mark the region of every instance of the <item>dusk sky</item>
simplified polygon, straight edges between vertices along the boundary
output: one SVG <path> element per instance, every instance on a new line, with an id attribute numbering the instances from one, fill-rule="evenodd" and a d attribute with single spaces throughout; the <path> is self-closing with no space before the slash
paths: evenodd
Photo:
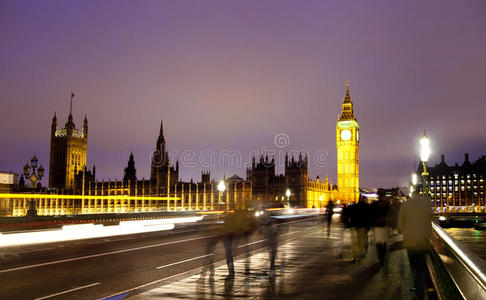
<path id="1" fill-rule="evenodd" d="M 73 112 L 75 124 L 80 129 L 85 112 L 89 120 L 88 167 L 96 166 L 98 179 L 121 179 L 131 150 L 134 155 L 139 179 L 150 177 L 150 159 L 163 117 L 167 145 L 172 157 L 194 152 L 194 157 L 185 157 L 179 173 L 183 180 L 200 179 L 201 170 L 210 170 L 214 179 L 235 174 L 244 177 L 251 150 L 302 151 L 309 153 L 309 175 L 336 178 L 336 121 L 345 92 L 345 81 L 349 80 L 354 109 L 360 125 L 360 181 L 362 187 L 386 187 L 407 185 L 418 153 L 418 141 L 425 128 L 430 137 L 432 149 L 431 164 L 437 164 L 443 152 L 448 163 L 462 162 L 465 151 L 473 161 L 486 153 L 486 6 L 485 0 L 469 1 L 117 1 L 4 1 L 0 3 L 0 137 L 1 141 L 0 170 L 20 173 L 24 163 L 35 153 L 46 168 L 49 164 L 50 129 L 54 111 L 62 127 L 67 120 L 71 89 L 75 94 Z M 224 150 L 238 150 L 241 154 L 241 165 L 216 162 L 209 166 L 198 160 L 202 153 L 214 153 L 217 159 Z M 277 134 L 288 137 L 288 146 L 277 148 L 273 140 Z M 277 158 L 277 171 L 283 172 L 283 164 Z M 320 156 L 320 164 L 313 161 L 317 152 Z"/>

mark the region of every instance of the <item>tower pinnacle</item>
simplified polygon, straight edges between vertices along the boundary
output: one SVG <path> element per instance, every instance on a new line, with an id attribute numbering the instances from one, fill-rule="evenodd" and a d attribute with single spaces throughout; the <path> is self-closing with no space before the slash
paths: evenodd
<path id="1" fill-rule="evenodd" d="M 159 145 L 160 143 L 160 142 L 165 143 L 165 139 L 163 131 L 163 119 L 161 119 L 160 128 L 159 136 L 158 141 L 159 139 Z"/>
<path id="2" fill-rule="evenodd" d="M 346 92 L 345 97 L 342 104 L 342 111 L 338 119 L 339 121 L 354 120 L 355 120 L 355 117 L 353 109 L 353 104 L 350 96 L 349 89 L 349 82 L 347 79 L 346 84 Z"/>

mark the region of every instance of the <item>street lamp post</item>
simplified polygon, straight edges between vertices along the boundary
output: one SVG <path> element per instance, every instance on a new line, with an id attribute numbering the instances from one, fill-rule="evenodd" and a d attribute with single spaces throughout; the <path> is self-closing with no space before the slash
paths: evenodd
<path id="1" fill-rule="evenodd" d="M 226 189 L 226 186 L 224 180 L 221 180 L 218 184 L 217 188 L 219 192 L 218 201 L 220 209 L 221 209 L 221 205 L 222 195 Z"/>
<path id="2" fill-rule="evenodd" d="M 426 177 L 429 175 L 427 171 L 427 162 L 429 158 L 431 150 L 430 149 L 430 141 L 426 135 L 426 131 L 424 129 L 424 133 L 423 136 L 420 140 L 420 152 L 421 160 L 423 164 L 422 181 L 422 193 L 428 197 L 428 191 L 426 181 Z M 436 206 L 436 203 L 434 203 L 434 206 Z"/>
<path id="3" fill-rule="evenodd" d="M 291 193 L 290 189 L 287 189 L 285 195 L 286 193 L 287 201 L 287 206 L 290 207 L 290 199 Z"/>
<path id="4" fill-rule="evenodd" d="M 27 161 L 23 168 L 23 176 L 31 182 L 31 187 L 35 187 L 36 183 L 40 181 L 43 178 L 44 174 L 44 169 L 42 165 L 42 164 L 38 167 L 37 168 L 38 163 L 38 159 L 37 158 L 34 154 L 30 161 L 30 166 L 28 162 Z M 35 205 L 35 201 L 36 200 L 32 199 L 29 202 L 29 207 L 27 212 L 27 216 L 34 217 L 32 216 L 37 216 L 37 213 Z"/>

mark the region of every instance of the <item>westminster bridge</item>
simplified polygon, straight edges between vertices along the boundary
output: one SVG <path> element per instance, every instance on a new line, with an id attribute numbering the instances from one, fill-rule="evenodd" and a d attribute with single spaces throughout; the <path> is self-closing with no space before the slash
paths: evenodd
<path id="1" fill-rule="evenodd" d="M 182 297 L 190 299 L 248 297 L 258 298 L 311 299 L 325 294 L 332 299 L 413 299 L 411 274 L 407 267 L 408 262 L 405 250 L 400 249 L 400 235 L 390 237 L 391 245 L 385 268 L 379 266 L 373 246 L 362 261 L 351 263 L 350 229 L 342 228 L 338 213 L 334 215 L 331 235 L 327 239 L 322 209 L 276 209 L 268 211 L 278 226 L 278 243 L 277 268 L 274 274 L 268 271 L 269 246 L 265 233 L 258 230 L 246 238 L 237 240 L 235 250 L 235 277 L 227 277 L 223 247 L 219 245 L 214 252 L 207 252 L 207 245 L 214 242 L 225 214 L 224 210 L 122 213 L 60 216 L 3 217 L 0 221 L 0 261 L 1 296 L 10 299 L 77 298 L 81 299 L 166 298 Z M 477 255 L 486 244 L 485 231 L 476 230 L 472 239 L 470 228 L 445 230 L 439 226 L 441 215 L 436 215 L 427 260 L 429 284 L 427 296 L 442 299 L 482 299 L 486 298 L 485 261 Z M 471 215 L 462 216 L 479 224 L 485 215 Z M 214 264 L 214 272 L 206 272 L 210 256 Z M 255 216 L 263 215 L 264 211 L 254 211 Z M 474 239 L 479 241 L 472 247 Z M 459 237 L 459 242 L 451 236 Z M 456 214 L 447 217 L 460 217 Z"/>

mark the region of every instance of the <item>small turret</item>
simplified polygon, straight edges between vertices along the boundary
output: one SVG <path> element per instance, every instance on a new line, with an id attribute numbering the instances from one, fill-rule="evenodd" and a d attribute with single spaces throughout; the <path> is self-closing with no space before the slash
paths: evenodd
<path id="1" fill-rule="evenodd" d="M 87 138 L 88 132 L 88 123 L 87 116 L 85 113 L 85 117 L 83 123 L 83 134 L 85 138 Z"/>
<path id="2" fill-rule="evenodd" d="M 52 120 L 51 133 L 52 137 L 53 135 L 54 137 L 57 130 L 57 119 L 56 114 L 55 112 Z"/>
<path id="3" fill-rule="evenodd" d="M 129 160 L 127 166 L 124 170 L 124 176 L 123 181 L 125 182 L 129 181 L 134 182 L 136 181 L 136 171 L 133 153 L 131 153 L 129 157 Z"/>

